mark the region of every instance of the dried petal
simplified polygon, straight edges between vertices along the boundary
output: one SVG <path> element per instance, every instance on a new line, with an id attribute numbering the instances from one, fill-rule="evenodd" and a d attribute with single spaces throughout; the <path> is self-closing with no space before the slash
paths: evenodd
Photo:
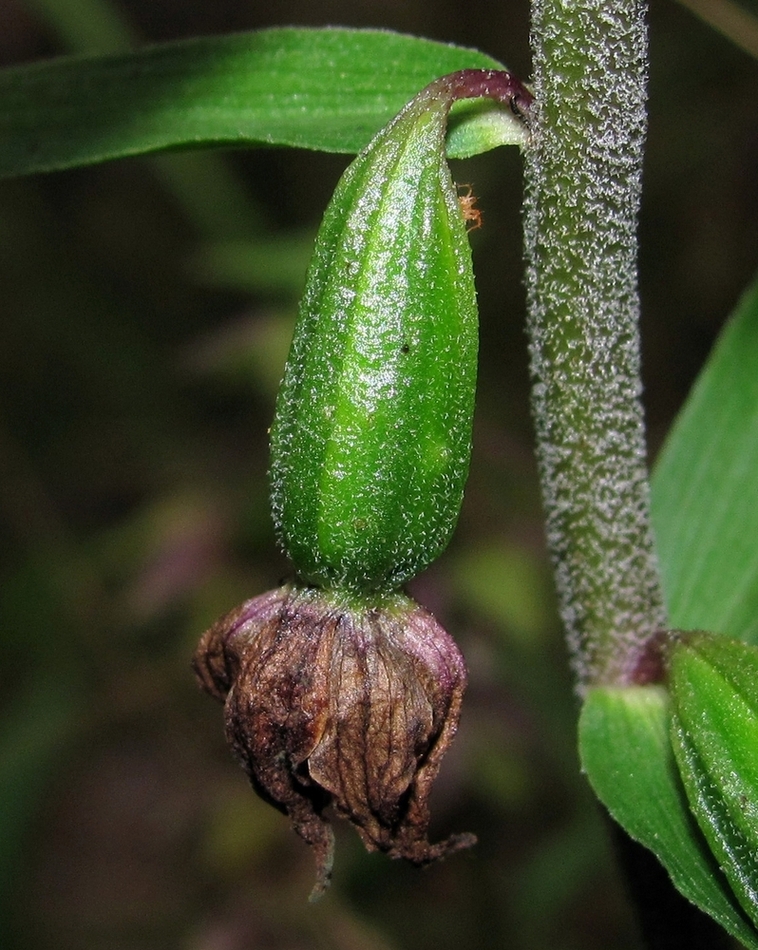
<path id="1" fill-rule="evenodd" d="M 323 813 L 328 805 L 355 825 L 367 847 L 423 865 L 474 842 L 472 835 L 455 836 L 434 846 L 427 841 L 430 788 L 457 726 L 466 677 L 464 661 L 453 640 L 426 610 L 399 593 L 383 597 L 381 606 L 347 603 L 341 594 L 290 585 L 244 603 L 216 623 L 202 638 L 193 664 L 202 687 L 225 703 L 227 737 L 258 793 L 290 817 L 296 831 L 315 849 L 319 871 L 316 892 L 328 885 L 334 837 Z"/>

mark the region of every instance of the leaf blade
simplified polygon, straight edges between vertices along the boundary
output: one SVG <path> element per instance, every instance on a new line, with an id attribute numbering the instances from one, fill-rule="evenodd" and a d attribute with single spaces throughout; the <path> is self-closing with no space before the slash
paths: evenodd
<path id="1" fill-rule="evenodd" d="M 439 76 L 465 67 L 503 68 L 497 61 L 477 51 L 380 30 L 282 28 L 189 40 L 148 47 L 138 52 L 104 57 L 75 57 L 16 67 L 0 73 L 0 177 L 60 169 L 171 148 L 268 144 L 341 152 L 358 152 L 421 88 Z M 467 111 L 457 152 L 455 129 L 448 145 L 451 157 L 504 144 L 523 140 L 523 126 L 505 110 L 493 107 L 478 117 Z M 498 111 L 498 129 L 493 134 L 492 111 Z M 477 141 L 477 122 L 483 131 Z"/>
<path id="2" fill-rule="evenodd" d="M 725 633 L 753 644 L 758 643 L 758 499 L 758 340 L 758 281 L 747 290 L 727 324 L 674 427 L 656 465 L 652 481 L 652 514 L 671 625 L 683 629 L 704 629 Z"/>
<path id="3" fill-rule="evenodd" d="M 582 765 L 595 792 L 617 822 L 635 839 L 653 851 L 665 867 L 678 890 L 752 950 L 758 947 L 758 935 L 744 917 L 715 861 L 710 854 L 690 812 L 678 773 L 669 737 L 670 711 L 666 692 L 658 687 L 608 688 L 597 687 L 589 691 L 580 716 L 579 733 Z"/>

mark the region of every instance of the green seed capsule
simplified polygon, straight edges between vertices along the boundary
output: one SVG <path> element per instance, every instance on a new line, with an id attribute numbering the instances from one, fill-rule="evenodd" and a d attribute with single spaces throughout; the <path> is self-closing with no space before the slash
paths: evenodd
<path id="1" fill-rule="evenodd" d="M 471 257 L 463 218 L 443 150 L 448 101 L 423 93 L 384 129 L 348 169 L 339 184 L 321 226 L 279 398 L 272 433 L 272 503 L 279 540 L 301 577 L 314 584 L 365 589 L 394 589 L 426 567 L 446 546 L 459 513 L 469 461 L 477 362 L 477 314 Z"/>
<path id="2" fill-rule="evenodd" d="M 271 441 L 272 505 L 279 541 L 301 577 L 311 584 L 360 590 L 391 590 L 401 585 L 432 562 L 446 547 L 459 513 L 469 462 L 477 364 L 478 326 L 473 271 L 464 218 L 444 155 L 447 115 L 454 99 L 486 96 L 508 106 L 521 122 L 532 97 L 521 83 L 505 71 L 463 70 L 430 84 L 381 132 L 346 171 L 326 212 L 319 234 L 277 406 Z"/>

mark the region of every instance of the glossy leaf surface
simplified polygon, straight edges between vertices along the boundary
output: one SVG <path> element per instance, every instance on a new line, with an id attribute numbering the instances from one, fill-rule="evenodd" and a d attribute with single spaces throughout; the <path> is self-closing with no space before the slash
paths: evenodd
<path id="1" fill-rule="evenodd" d="M 465 68 L 503 68 L 497 61 L 477 51 L 385 31 L 368 30 L 276 28 L 262 31 L 168 43 L 117 56 L 65 58 L 12 68 L 0 73 L 0 177 L 60 169 L 179 147 L 281 145 L 337 152 L 357 152 L 422 88 L 439 76 Z M 479 101 L 459 104 L 449 140 L 450 157 L 464 157 L 503 144 L 524 143 L 524 128 L 508 109 Z"/>
<path id="2" fill-rule="evenodd" d="M 758 649 L 730 638 L 703 633 L 685 634 L 673 646 L 670 664 L 670 685 L 672 697 L 672 737 L 676 758 L 692 809 L 703 833 L 742 906 L 754 923 L 758 922 Z"/>
<path id="3" fill-rule="evenodd" d="M 626 688 L 594 688 L 588 694 L 580 717 L 580 750 L 583 767 L 595 792 L 616 820 L 633 838 L 652 850 L 662 862 L 682 894 L 709 914 L 748 948 L 758 948 L 758 936 L 742 912 L 693 818 L 680 780 L 669 737 L 670 711 L 667 694 L 662 688 L 649 686 Z"/>

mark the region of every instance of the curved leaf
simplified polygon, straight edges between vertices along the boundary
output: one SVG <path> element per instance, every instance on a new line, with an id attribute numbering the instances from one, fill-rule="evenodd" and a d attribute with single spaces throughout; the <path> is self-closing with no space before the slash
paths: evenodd
<path id="1" fill-rule="evenodd" d="M 758 281 L 744 295 L 699 378 L 658 460 L 652 483 L 652 513 L 671 626 L 682 629 L 702 629 L 725 633 L 757 645 L 758 641 L 758 425 Z"/>
<path id="2" fill-rule="evenodd" d="M 283 145 L 337 152 L 357 152 L 425 85 L 442 75 L 464 68 L 504 68 L 480 52 L 400 34 L 372 30 L 275 28 L 258 32 L 203 38 L 148 47 L 139 52 L 105 57 L 72 57 L 17 67 L 0 73 L 0 177 L 60 169 L 172 148 L 214 145 Z M 449 157 L 464 157 L 503 144 L 523 143 L 524 126 L 506 109 L 474 100 L 457 105 L 448 143 Z"/>

